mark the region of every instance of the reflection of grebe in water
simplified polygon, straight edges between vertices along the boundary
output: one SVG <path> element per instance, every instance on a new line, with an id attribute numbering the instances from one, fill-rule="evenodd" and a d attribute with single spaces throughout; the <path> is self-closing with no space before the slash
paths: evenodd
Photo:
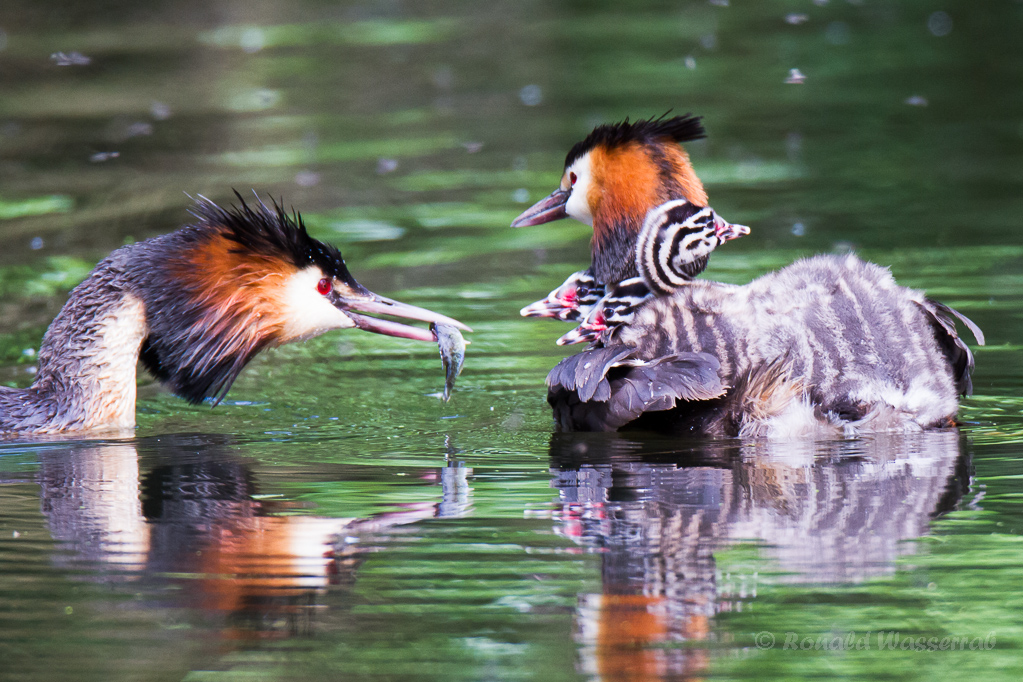
<path id="1" fill-rule="evenodd" d="M 601 554 L 602 593 L 581 595 L 577 621 L 585 668 L 605 676 L 627 671 L 629 680 L 652 679 L 696 672 L 707 665 L 707 650 L 680 644 L 707 639 L 715 614 L 733 609 L 757 593 L 754 576 L 720 576 L 713 553 L 735 542 L 751 542 L 793 582 L 848 582 L 895 571 L 894 559 L 915 549 L 906 541 L 925 533 L 932 517 L 955 507 L 968 483 L 968 462 L 960 453 L 960 435 L 952 430 L 828 444 L 817 452 L 815 443 L 721 442 L 679 452 L 676 443 L 658 451 L 656 444 L 577 434 L 554 434 L 551 443 L 552 472 L 561 503 L 556 531 Z"/>
<path id="2" fill-rule="evenodd" d="M 292 635 L 308 631 L 323 591 L 330 585 L 351 585 L 358 566 L 373 549 L 375 541 L 400 526 L 426 518 L 461 516 L 470 508 L 467 479 L 472 470 L 458 465 L 423 471 L 424 482 L 442 484 L 433 500 L 404 504 L 399 509 L 365 518 L 331 518 L 304 514 L 292 504 L 259 498 L 250 465 L 220 438 L 186 436 L 161 438 L 158 448 L 144 442 L 96 443 L 41 453 L 42 508 L 53 537 L 72 551 L 54 554 L 56 562 L 77 565 L 87 561 L 91 571 L 102 570 L 106 581 L 153 581 L 181 589 L 161 590 L 170 606 L 198 609 L 205 619 L 221 620 L 220 635 L 228 639 Z M 141 470 L 136 443 L 145 461 L 157 461 L 156 466 Z"/>

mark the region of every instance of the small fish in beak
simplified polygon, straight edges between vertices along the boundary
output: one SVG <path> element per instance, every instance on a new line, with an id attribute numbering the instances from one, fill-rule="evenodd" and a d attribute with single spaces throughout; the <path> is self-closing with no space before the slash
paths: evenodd
<path id="1" fill-rule="evenodd" d="M 366 313 L 428 322 L 472 332 L 471 328 L 454 319 L 423 308 L 403 303 L 364 290 L 367 297 L 346 297 L 334 292 L 330 301 L 356 324 L 357 328 L 374 333 L 435 343 L 439 338 L 429 329 L 407 325 L 397 322 L 359 314 Z"/>
<path id="2" fill-rule="evenodd" d="M 447 324 L 433 322 L 430 327 L 437 339 L 440 354 L 445 372 L 445 385 L 442 398 L 446 403 L 450 398 L 450 394 L 456 379 L 460 373 L 464 362 L 466 343 L 457 327 Z"/>

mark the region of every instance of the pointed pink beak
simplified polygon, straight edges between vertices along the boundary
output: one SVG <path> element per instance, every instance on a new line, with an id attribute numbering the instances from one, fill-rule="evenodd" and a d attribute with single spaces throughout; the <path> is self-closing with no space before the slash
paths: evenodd
<path id="1" fill-rule="evenodd" d="M 736 238 L 750 234 L 750 228 L 746 226 L 737 224 L 732 224 L 724 220 L 719 216 L 715 215 L 715 234 L 722 243 Z"/>
<path id="2" fill-rule="evenodd" d="M 372 298 L 363 300 L 357 299 L 340 299 L 334 304 L 350 318 L 358 328 L 370 332 L 397 337 L 430 342 L 437 342 L 437 337 L 430 329 L 402 324 L 398 322 L 358 314 L 353 311 L 408 319 L 449 325 L 471 333 L 471 328 L 454 319 L 434 312 L 371 293 Z"/>

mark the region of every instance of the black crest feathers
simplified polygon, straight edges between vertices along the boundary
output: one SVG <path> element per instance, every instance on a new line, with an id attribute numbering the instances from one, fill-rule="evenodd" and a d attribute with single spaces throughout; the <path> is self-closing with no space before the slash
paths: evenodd
<path id="1" fill-rule="evenodd" d="M 667 113 L 658 118 L 630 122 L 628 118 L 620 123 L 598 125 L 586 138 L 572 147 L 568 153 L 565 163 L 566 168 L 583 155 L 599 145 L 612 149 L 633 142 L 641 142 L 650 143 L 667 139 L 679 143 L 705 138 L 706 134 L 701 122 L 701 117 L 688 114 L 667 118 Z"/>
<path id="2" fill-rule="evenodd" d="M 327 274 L 344 279 L 350 277 L 341 253 L 336 247 L 310 237 L 300 214 L 294 211 L 290 214 L 273 197 L 269 207 L 256 195 L 256 204 L 251 207 L 235 189 L 234 193 L 241 205 L 224 208 L 200 195 L 190 212 L 200 221 L 200 226 L 215 226 L 224 231 L 225 236 L 238 244 L 240 250 L 255 255 L 261 255 L 273 258 L 284 258 L 300 269 L 310 265 L 317 265 Z"/>

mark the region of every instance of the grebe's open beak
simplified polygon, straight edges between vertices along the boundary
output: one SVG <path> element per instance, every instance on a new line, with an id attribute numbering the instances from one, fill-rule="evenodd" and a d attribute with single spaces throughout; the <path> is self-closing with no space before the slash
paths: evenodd
<path id="1" fill-rule="evenodd" d="M 471 332 L 471 328 L 456 320 L 429 310 L 390 299 L 366 291 L 368 298 L 345 298 L 336 293 L 330 301 L 353 321 L 358 328 L 370 332 L 391 336 L 435 343 L 438 337 L 430 329 L 402 324 L 394 321 L 361 315 L 355 312 L 389 316 L 452 326 L 464 331 Z"/>
<path id="2" fill-rule="evenodd" d="M 511 223 L 511 227 L 521 227 L 537 225 L 568 217 L 564 206 L 571 195 L 571 191 L 558 189 L 532 206 L 520 215 Z"/>

